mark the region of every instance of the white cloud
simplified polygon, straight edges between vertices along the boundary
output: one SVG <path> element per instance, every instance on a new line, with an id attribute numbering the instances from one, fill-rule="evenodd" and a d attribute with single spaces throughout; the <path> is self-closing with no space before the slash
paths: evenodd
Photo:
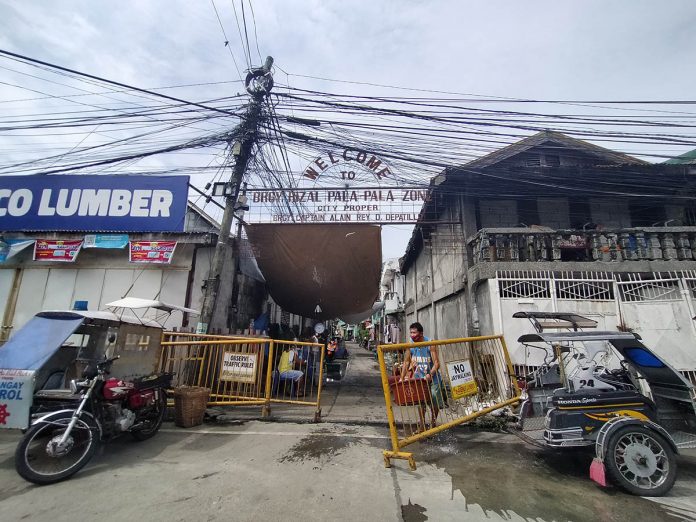
<path id="1" fill-rule="evenodd" d="M 696 73 L 691 65 L 696 47 L 696 3 L 689 1 L 654 2 L 646 0 L 534 1 L 382 1 L 260 0 L 253 2 L 261 56 L 273 55 L 279 68 L 291 73 L 410 87 L 516 97 L 578 99 L 605 98 L 692 99 Z M 103 2 L 64 0 L 57 2 L 0 0 L 0 47 L 12 51 L 126 83 L 148 87 L 239 79 L 211 4 L 206 1 L 174 0 Z M 0 148 L 8 155 L 26 146 L 36 151 L 76 146 L 86 135 L 47 132 L 41 137 L 0 136 Z M 46 112 L 50 110 L 86 110 L 85 103 L 102 106 L 114 102 L 102 96 L 49 101 L 39 100 L 12 105 L 11 114 Z M 241 69 L 246 65 L 231 1 L 215 0 L 231 48 Z M 241 90 L 239 83 L 171 90 L 166 93 L 194 100 L 233 95 Z M 73 95 L 81 91 L 28 78 L 0 69 L 0 82 L 13 83 L 52 94 Z M 205 165 L 220 151 L 218 147 L 207 156 L 194 154 L 144 159 L 142 166 Z M 292 85 L 351 93 L 381 93 L 385 90 L 361 85 L 333 84 L 291 76 Z M 84 133 L 94 132 L 82 143 L 101 143 L 109 137 L 122 137 L 125 133 L 106 127 L 86 127 Z M 252 13 L 247 8 L 246 15 L 252 62 L 259 63 Z M 41 96 L 0 84 L 0 100 Z M 104 86 L 89 86 L 58 75 L 52 79 L 84 89 L 103 91 Z M 18 68 L 13 62 L 0 59 L 0 66 Z M 284 83 L 287 78 L 278 68 L 276 79 Z M 145 98 L 130 98 L 132 102 L 153 103 Z M 219 127 L 200 124 L 200 128 L 211 130 Z M 402 252 L 392 251 L 384 255 L 397 256 Z M 125 95 L 114 94 L 112 98 L 127 99 Z"/>

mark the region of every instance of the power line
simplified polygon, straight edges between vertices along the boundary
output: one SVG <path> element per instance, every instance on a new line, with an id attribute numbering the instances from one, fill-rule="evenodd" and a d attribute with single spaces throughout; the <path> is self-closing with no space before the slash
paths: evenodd
<path id="1" fill-rule="evenodd" d="M 140 92 L 164 99 L 198 107 L 204 109 L 236 116 L 236 115 L 222 109 L 205 105 L 160 93 L 126 84 L 118 81 L 110 80 L 97 76 L 61 66 L 15 53 L 6 50 L 0 49 L 0 55 L 4 55 L 16 59 L 36 65 L 42 65 L 57 70 L 66 72 L 112 85 L 118 86 L 130 90 Z"/>
<path id="2" fill-rule="evenodd" d="M 249 46 L 245 47 L 238 15 L 236 9 L 235 0 L 231 0 L 236 22 L 243 52 L 245 53 L 245 58 L 247 62 L 247 67 L 251 69 L 251 60 L 249 51 L 248 47 Z"/>
<path id="3" fill-rule="evenodd" d="M 244 30 L 245 37 L 246 41 L 246 45 L 247 53 L 249 57 L 249 60 L 251 64 L 251 61 L 250 54 L 251 54 L 248 36 L 247 24 L 246 21 L 244 5 L 244 1 L 240 0 L 242 14 Z"/>
<path id="4" fill-rule="evenodd" d="M 470 93 L 463 93 L 455 91 L 449 91 L 397 86 L 393 85 L 368 82 L 334 79 L 316 76 L 291 73 L 283 71 L 290 76 L 312 79 L 330 82 L 343 83 L 357 85 L 362 85 L 408 91 L 465 96 L 479 97 L 486 101 L 517 103 L 548 103 L 571 104 L 636 104 L 640 105 L 653 104 L 663 104 L 668 105 L 675 104 L 679 105 L 686 104 L 696 104 L 696 100 L 571 100 L 565 100 L 561 99 L 553 100 L 533 99 L 498 96 Z"/>
<path id="5" fill-rule="evenodd" d="M 256 47 L 258 56 L 260 61 L 263 61 L 260 51 L 259 47 L 256 22 L 254 10 L 253 7 L 253 1 L 249 0 L 249 5 L 252 15 L 252 19 L 254 27 L 254 34 Z"/>
<path id="6" fill-rule="evenodd" d="M 241 80 L 242 76 L 235 57 L 231 49 L 229 39 L 227 36 L 216 6 L 214 0 L 210 0 L 213 7 L 222 32 L 225 39 L 224 45 L 228 50 L 233 60 L 236 69 Z"/>

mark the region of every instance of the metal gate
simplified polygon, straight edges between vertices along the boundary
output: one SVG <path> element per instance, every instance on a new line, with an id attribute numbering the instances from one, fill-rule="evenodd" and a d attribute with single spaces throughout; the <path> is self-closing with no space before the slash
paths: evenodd
<path id="1" fill-rule="evenodd" d="M 492 302 L 497 304 L 496 314 L 489 331 L 502 332 L 510 343 L 510 353 L 514 366 L 537 366 L 543 362 L 543 354 L 537 351 L 530 351 L 516 341 L 521 335 L 529 333 L 529 322 L 511 318 L 514 312 L 521 311 L 559 312 L 572 312 L 581 314 L 597 321 L 599 330 L 615 330 L 618 323 L 618 304 L 615 299 L 615 280 L 611 274 L 605 272 L 555 273 L 548 271 L 500 271 L 490 286 Z"/>
<path id="2" fill-rule="evenodd" d="M 326 348 L 322 344 L 265 339 L 216 335 L 205 335 L 177 332 L 164 332 L 159 371 L 174 373 L 173 386 L 197 386 L 211 389 L 208 406 L 262 406 L 261 413 L 264 417 L 271 414 L 271 403 L 312 407 L 314 411 L 314 420 L 319 422 L 321 414 L 321 394 L 323 382 L 323 367 Z M 292 371 L 282 371 L 283 359 L 286 366 L 291 365 Z"/>
<path id="3" fill-rule="evenodd" d="M 499 271 L 489 286 L 493 315 L 489 324 L 484 325 L 484 330 L 503 332 L 507 339 L 512 341 L 510 352 L 514 366 L 534 366 L 540 363 L 535 352 L 527 352 L 524 347 L 514 342 L 521 335 L 530 331 L 526 322 L 511 318 L 515 311 L 543 311 L 574 312 L 597 320 L 599 330 L 627 330 L 636 332 L 654 349 L 672 365 L 691 378 L 696 380 L 696 352 L 692 348 L 696 343 L 696 330 L 694 302 L 696 295 L 696 271 L 684 271 L 665 273 L 558 272 L 521 270 L 517 271 Z"/>

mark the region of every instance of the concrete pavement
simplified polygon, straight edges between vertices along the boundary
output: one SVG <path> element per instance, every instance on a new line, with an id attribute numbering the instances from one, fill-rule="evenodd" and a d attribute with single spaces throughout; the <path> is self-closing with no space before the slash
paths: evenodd
<path id="1" fill-rule="evenodd" d="M 226 423 L 181 430 L 168 422 L 155 438 L 138 444 L 125 437 L 105 446 L 87 467 L 69 481 L 41 488 L 24 482 L 14 471 L 13 454 L 20 433 L 0 431 L 0 520 L 30 520 L 57 522 L 89 519 L 166 521 L 245 520 L 450 520 L 621 521 L 696 520 L 696 456 L 681 456 L 679 480 L 668 497 L 651 500 L 630 496 L 614 489 L 600 489 L 586 477 L 591 456 L 581 452 L 552 452 L 524 444 L 514 435 L 473 431 L 463 427 L 411 447 L 418 461 L 418 470 L 411 472 L 404 461 L 396 461 L 391 469 L 384 469 L 380 451 L 389 446 L 388 431 L 384 425 L 383 400 L 374 361 L 367 352 L 355 349 L 346 380 L 328 385 L 324 405 L 324 424 L 294 423 L 287 418 L 298 414 L 304 421 L 311 419 L 310 410 L 274 408 L 277 422 L 244 421 L 244 410 L 227 411 Z"/>
<path id="2" fill-rule="evenodd" d="M 693 520 L 696 488 L 696 458 L 681 459 L 680 479 L 672 495 L 663 499 L 667 506 L 612 490 L 602 490 L 587 479 L 587 457 L 562 455 L 527 447 L 512 435 L 483 433 L 451 433 L 413 448 L 419 458 L 418 470 L 412 473 L 402 461 L 385 470 L 380 452 L 388 443 L 386 431 L 379 427 L 330 424 L 267 423 L 252 421 L 243 424 L 180 429 L 168 424 L 155 438 L 138 444 L 125 437 L 104 447 L 90 465 L 68 481 L 43 488 L 26 483 L 14 472 L 13 453 L 19 434 L 6 432 L 0 434 L 0 512 L 3 521 L 144 520 L 158 522 L 212 520 L 377 520 L 396 521 L 449 520 L 622 521 Z"/>
<path id="3" fill-rule="evenodd" d="M 347 344 L 351 355 L 349 361 L 345 361 L 347 368 L 344 378 L 339 381 L 325 383 L 322 392 L 321 405 L 323 422 L 369 424 L 387 426 L 383 392 L 378 365 L 373 352 L 369 352 L 352 343 Z M 314 410 L 308 407 L 283 404 L 272 404 L 271 420 L 290 422 L 309 422 L 314 420 Z M 209 411 L 219 423 L 241 420 L 260 420 L 261 407 L 213 407 Z"/>

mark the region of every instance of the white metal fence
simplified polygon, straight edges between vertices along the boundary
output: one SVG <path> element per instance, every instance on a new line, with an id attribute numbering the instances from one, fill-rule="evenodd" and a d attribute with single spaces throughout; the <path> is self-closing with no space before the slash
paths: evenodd
<path id="1" fill-rule="evenodd" d="M 515 310 L 573 312 L 598 320 L 598 330 L 629 330 L 640 334 L 644 341 L 690 378 L 696 379 L 696 325 L 694 321 L 696 297 L 696 271 L 684 271 L 664 273 L 560 272 L 515 270 L 498 272 L 489 286 L 493 313 L 491 331 L 503 332 L 508 340 L 513 365 L 539 365 L 536 354 L 528 352 L 515 342 L 520 335 L 529 332 L 530 324 L 511 317 Z M 482 325 L 482 333 L 488 333 L 487 325 Z"/>

